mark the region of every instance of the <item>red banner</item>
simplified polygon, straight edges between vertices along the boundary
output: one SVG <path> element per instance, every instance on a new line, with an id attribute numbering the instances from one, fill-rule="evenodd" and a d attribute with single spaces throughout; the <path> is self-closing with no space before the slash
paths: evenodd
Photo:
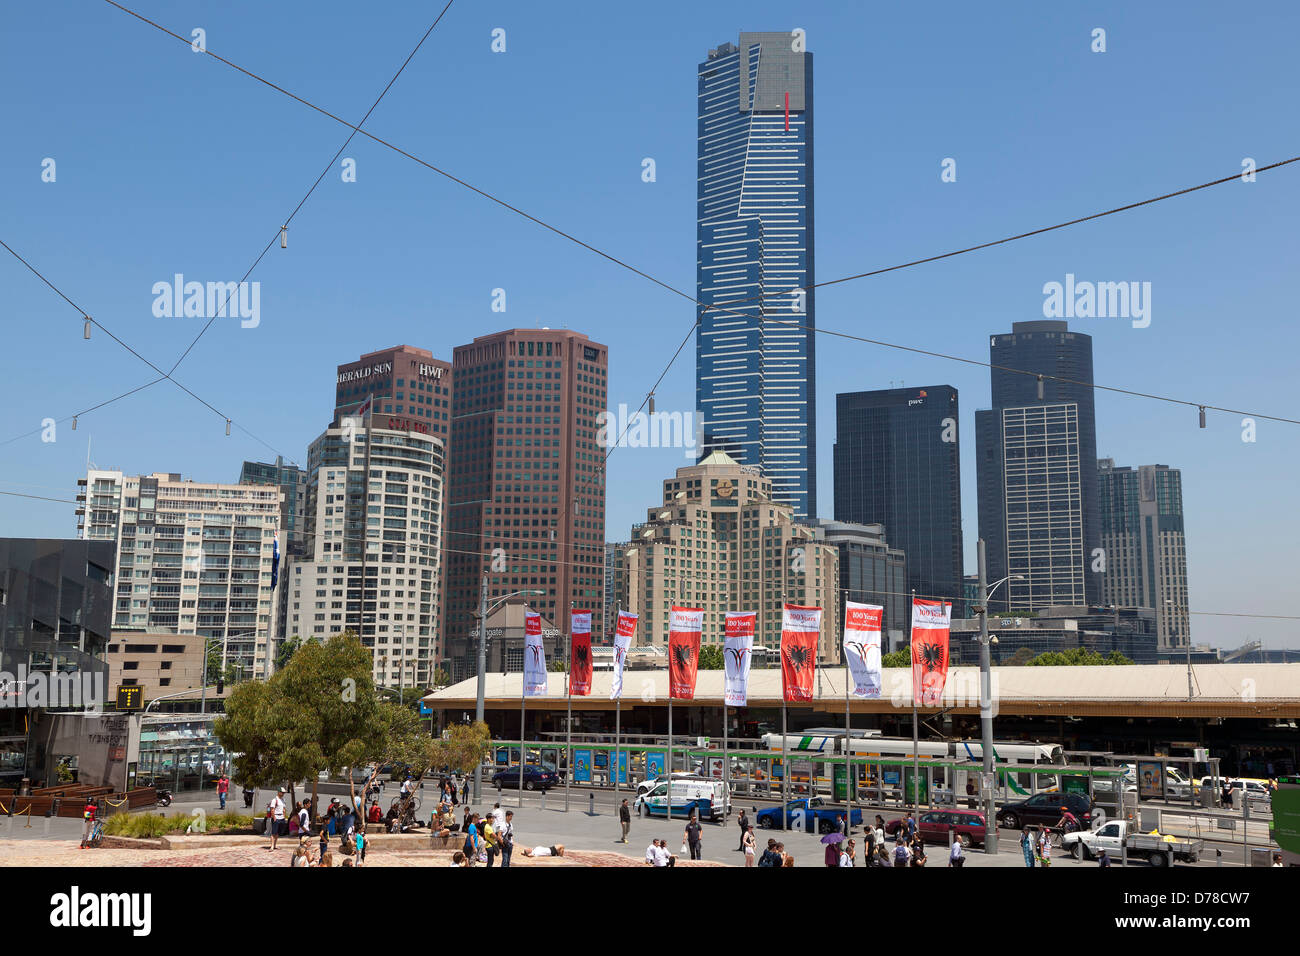
<path id="1" fill-rule="evenodd" d="M 942 700 L 949 664 L 949 635 L 951 603 L 916 598 L 913 602 L 910 649 L 912 666 L 914 701 L 918 706 L 940 706 Z"/>
<path id="2" fill-rule="evenodd" d="M 585 696 L 590 695 L 592 686 L 593 664 L 591 642 L 591 611 L 574 609 L 571 613 L 571 637 L 569 679 L 570 695 Z"/>
<path id="3" fill-rule="evenodd" d="M 703 609 L 672 607 L 669 640 L 669 692 L 672 699 L 694 699 L 698 667 L 698 659 L 701 640 Z"/>
<path id="4" fill-rule="evenodd" d="M 781 645 L 781 657 L 783 692 L 784 700 L 788 702 L 810 702 L 813 698 L 813 676 L 816 665 L 822 613 L 820 608 L 785 604 L 783 610 Z"/>

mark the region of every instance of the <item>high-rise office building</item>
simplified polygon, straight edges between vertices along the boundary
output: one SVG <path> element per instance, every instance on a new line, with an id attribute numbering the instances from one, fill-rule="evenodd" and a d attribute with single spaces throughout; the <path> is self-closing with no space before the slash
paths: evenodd
<path id="1" fill-rule="evenodd" d="M 1185 650 L 1191 639 L 1182 495 L 1180 470 L 1163 465 L 1145 465 L 1138 468 L 1116 467 L 1112 458 L 1098 460 L 1101 539 L 1105 558 L 1105 571 L 1102 577 L 1102 603 L 1119 607 L 1146 607 L 1155 610 L 1158 645 L 1161 651 Z"/>
<path id="2" fill-rule="evenodd" d="M 619 610 L 619 584 L 623 570 L 622 559 L 629 542 L 607 542 L 605 546 L 604 585 L 603 603 L 599 633 L 593 635 L 593 639 L 601 643 L 611 643 Z"/>
<path id="3" fill-rule="evenodd" d="M 795 519 L 792 506 L 775 501 L 772 482 L 755 466 L 742 466 L 719 449 L 697 464 L 677 469 L 675 477 L 663 481 L 662 503 L 647 510 L 647 521 L 633 527 L 629 545 L 622 546 L 621 604 L 639 615 L 636 643 L 667 648 L 672 605 L 704 608 L 702 642 L 719 646 L 725 638 L 726 611 L 756 612 L 755 648 L 780 649 L 783 603 L 821 607 L 824 611 L 817 660 L 829 663 L 840 661 L 839 550 L 822 539 L 819 528 Z"/>
<path id="4" fill-rule="evenodd" d="M 713 50 L 698 68 L 697 284 L 697 408 L 703 419 L 705 450 L 721 448 L 740 463 L 760 466 L 773 483 L 774 499 L 792 505 L 797 516 L 816 516 L 815 295 L 814 285 L 813 56 L 802 49 L 802 32 L 741 33 L 739 45 L 727 43 Z"/>
<path id="5" fill-rule="evenodd" d="M 273 661 L 278 609 L 271 592 L 273 541 L 279 528 L 283 493 L 276 486 L 184 482 L 176 472 L 129 476 L 117 471 L 92 469 L 79 481 L 78 536 L 85 539 L 111 541 L 116 545 L 116 594 L 112 622 L 112 632 L 174 633 L 201 635 L 222 651 L 224 664 L 236 667 L 243 678 L 266 677 Z"/>
<path id="6" fill-rule="evenodd" d="M 476 621 L 483 578 L 486 574 L 488 600 L 520 590 L 543 591 L 529 598 L 529 605 L 566 630 L 570 606 L 599 608 L 604 594 L 605 449 L 598 443 L 599 415 L 607 409 L 608 348 L 575 331 L 544 329 L 513 329 L 481 337 L 452 351 L 455 382 L 449 480 L 449 523 L 446 536 L 448 580 L 444 622 L 446 666 L 455 680 L 475 672 Z"/>
<path id="7" fill-rule="evenodd" d="M 374 426 L 411 430 L 438 438 L 446 447 L 450 434 L 452 382 L 452 368 L 448 362 L 435 358 L 429 350 L 402 345 L 362 355 L 357 360 L 338 366 L 336 374 L 336 400 L 333 423 L 338 424 L 342 418 L 353 414 L 370 396 L 373 400 Z"/>
<path id="8" fill-rule="evenodd" d="M 289 558 L 282 587 L 289 588 L 285 637 L 322 640 L 349 629 L 373 652 L 373 675 L 378 685 L 418 689 L 430 686 L 438 655 L 444 455 L 442 440 L 414 428 L 387 428 L 388 415 L 372 414 L 369 418 L 331 426 L 309 446 L 305 536 L 311 547 L 305 558 Z"/>
<path id="9" fill-rule="evenodd" d="M 991 610 L 1030 610 L 1048 606 L 1082 606 L 1098 604 L 1101 594 L 1095 422 L 1091 336 L 1069 331 L 1066 321 L 1043 320 L 1013 323 L 1012 333 L 990 337 L 992 409 L 976 411 L 977 475 L 980 536 L 985 540 L 988 582 L 1014 575 L 990 600 Z"/>
<path id="10" fill-rule="evenodd" d="M 888 652 L 902 648 L 909 634 L 911 609 L 907 580 L 907 562 L 904 552 L 887 542 L 883 525 L 865 525 L 847 522 L 821 520 L 817 526 L 825 541 L 838 549 L 840 597 L 844 600 L 882 606 L 882 651 Z"/>
<path id="11" fill-rule="evenodd" d="M 837 428 L 834 452 L 834 516 L 837 521 L 867 525 L 882 524 L 890 545 L 906 554 L 907 590 L 915 589 L 918 597 L 947 599 L 956 603 L 962 597 L 963 553 L 960 494 L 959 411 L 957 390 L 947 385 L 901 388 L 837 394 Z"/>

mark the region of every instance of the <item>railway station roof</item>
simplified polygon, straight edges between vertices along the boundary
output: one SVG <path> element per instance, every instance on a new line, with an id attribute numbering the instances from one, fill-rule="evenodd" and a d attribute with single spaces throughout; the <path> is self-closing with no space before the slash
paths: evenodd
<path id="1" fill-rule="evenodd" d="M 1192 665 L 1192 692 L 1189 698 L 1187 666 L 1179 664 L 1017 667 L 996 665 L 992 670 L 992 691 L 998 713 L 1010 715 L 1230 717 L 1285 719 L 1300 717 L 1300 664 L 1219 664 Z M 850 698 L 851 713 L 892 713 L 911 708 L 911 671 L 906 668 L 885 668 L 880 699 Z M 663 669 L 625 671 L 623 699 L 625 706 L 668 706 L 668 672 Z M 921 709 L 924 713 L 943 709 L 962 714 L 979 712 L 979 668 L 955 667 L 950 670 L 941 707 Z M 845 708 L 846 676 L 845 667 L 825 667 L 813 676 L 813 703 L 789 705 L 842 715 Z M 487 673 L 485 681 L 485 706 L 490 709 L 519 709 L 523 674 Z M 781 706 L 782 685 L 780 668 L 755 668 L 750 671 L 748 706 L 768 708 Z M 472 708 L 476 701 L 476 676 L 426 695 L 423 702 L 434 710 Z M 674 707 L 722 707 L 724 671 L 700 670 L 694 700 L 675 700 Z M 616 702 L 609 699 L 613 673 L 596 671 L 590 696 L 573 698 L 576 711 L 613 710 Z M 528 709 L 565 709 L 565 674 L 548 673 L 548 694 L 527 699 Z"/>

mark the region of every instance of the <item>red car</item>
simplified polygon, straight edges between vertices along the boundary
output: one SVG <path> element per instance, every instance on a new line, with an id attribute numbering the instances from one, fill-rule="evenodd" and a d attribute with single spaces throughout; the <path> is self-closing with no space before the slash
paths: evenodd
<path id="1" fill-rule="evenodd" d="M 962 810 L 945 810 L 943 811 L 922 811 L 917 818 L 919 829 L 924 842 L 931 843 L 948 844 L 950 829 L 961 836 L 965 845 L 970 846 L 984 844 L 986 821 L 984 813 Z M 889 821 L 884 828 L 887 835 L 894 836 L 905 826 L 905 817 Z"/>

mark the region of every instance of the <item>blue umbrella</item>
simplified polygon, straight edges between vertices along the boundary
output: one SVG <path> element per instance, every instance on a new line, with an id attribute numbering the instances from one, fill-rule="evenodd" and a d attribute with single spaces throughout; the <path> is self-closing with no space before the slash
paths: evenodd
<path id="1" fill-rule="evenodd" d="M 834 832 L 824 836 L 821 840 L 821 844 L 835 844 L 843 841 L 845 838 L 843 834 L 838 832 Z"/>

